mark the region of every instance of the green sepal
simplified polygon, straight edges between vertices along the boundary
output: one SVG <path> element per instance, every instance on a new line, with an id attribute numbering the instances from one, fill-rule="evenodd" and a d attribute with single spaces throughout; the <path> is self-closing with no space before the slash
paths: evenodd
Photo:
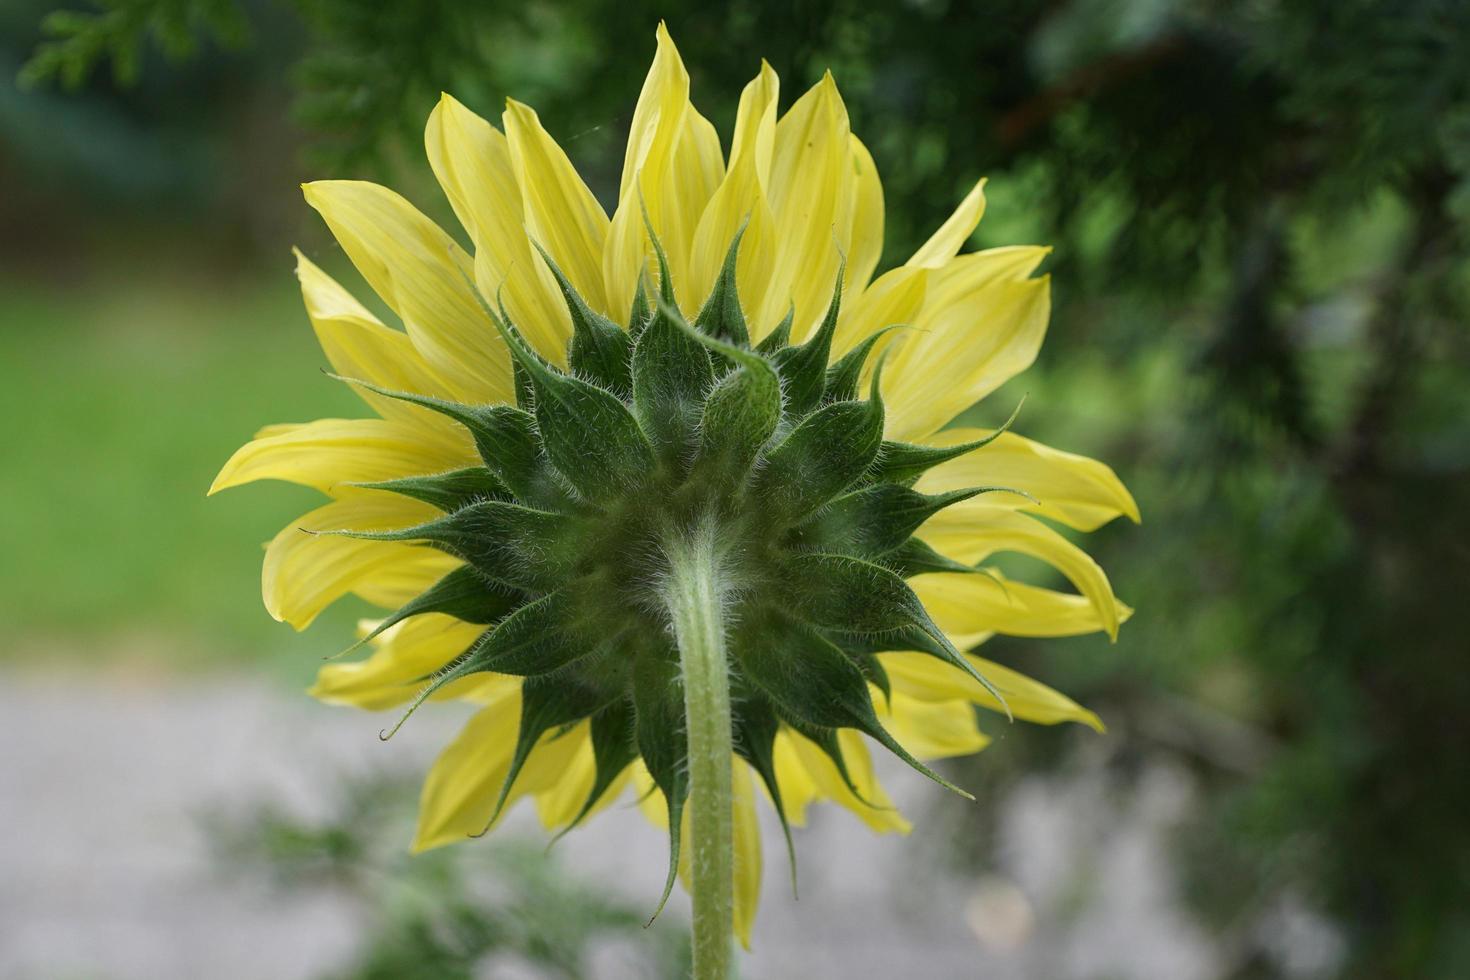
<path id="1" fill-rule="evenodd" d="M 567 603 L 562 593 L 554 592 L 521 606 L 481 637 L 466 655 L 475 670 L 527 677 L 537 677 L 560 670 L 596 651 L 565 628 Z"/>
<path id="2" fill-rule="evenodd" d="M 516 407 L 529 413 L 534 411 L 534 390 L 529 372 L 525 369 L 518 359 L 512 357 L 511 362 L 514 388 L 516 400 Z"/>
<path id="3" fill-rule="evenodd" d="M 863 477 L 872 466 L 882 440 L 883 406 L 877 397 L 875 373 L 874 396 L 866 402 L 846 401 L 824 406 L 805 418 L 774 448 L 766 455 L 765 464 L 756 478 L 757 491 L 773 514 L 788 522 L 800 521 Z"/>
<path id="4" fill-rule="evenodd" d="M 560 586 L 575 556 L 575 542 L 565 533 L 568 526 L 563 516 L 505 501 L 481 501 L 441 518 L 401 530 L 326 532 L 367 540 L 426 543 L 469 563 L 488 579 L 518 588 L 537 590 Z"/>
<path id="5" fill-rule="evenodd" d="M 749 679 L 788 714 L 811 728 L 855 728 L 877 741 L 914 769 L 943 786 L 967 798 L 974 798 L 938 775 L 905 750 L 880 723 L 873 706 L 866 675 L 851 658 L 812 627 L 786 616 L 773 613 L 764 619 L 761 629 L 754 631 L 760 640 L 737 646 L 737 656 Z"/>
<path id="6" fill-rule="evenodd" d="M 788 592 L 797 613 L 822 629 L 859 633 L 886 634 L 917 626 L 939 647 L 941 659 L 967 673 L 988 690 L 1009 711 L 1003 695 L 953 645 L 933 621 L 921 602 L 900 576 L 884 566 L 849 556 L 818 553 L 799 553 L 786 558 L 783 563 L 791 585 Z"/>
<path id="7" fill-rule="evenodd" d="M 783 349 L 776 355 L 776 363 L 783 379 L 787 410 L 793 415 L 802 416 L 812 410 L 821 401 L 825 386 L 832 341 L 840 311 L 843 281 L 846 265 L 845 257 L 839 264 L 833 295 L 823 320 L 812 337 L 802 345 Z"/>
<path id="8" fill-rule="evenodd" d="M 534 414 L 543 449 L 553 465 L 584 498 L 597 502 L 636 487 L 653 467 L 652 449 L 628 407 L 614 394 L 587 381 L 560 373 L 542 362 L 498 317 L 493 320 L 513 355 L 529 375 L 534 392 Z"/>
<path id="9" fill-rule="evenodd" d="M 822 398 L 823 403 L 856 399 L 862 371 L 874 346 L 889 331 L 901 328 L 902 324 L 892 324 L 874 332 L 828 368 Z"/>
<path id="10" fill-rule="evenodd" d="M 595 768 L 594 783 L 583 806 L 567 825 L 553 838 L 548 847 L 582 822 L 625 769 L 638 758 L 639 753 L 634 736 L 635 720 L 633 704 L 629 698 L 620 698 L 611 702 L 592 716 L 589 729 Z"/>
<path id="11" fill-rule="evenodd" d="M 823 630 L 828 639 L 854 657 L 891 652 L 921 652 L 945 659 L 944 646 L 919 627 L 907 626 L 896 630 L 880 632 L 852 632 L 834 629 Z"/>
<path id="12" fill-rule="evenodd" d="M 969 442 L 945 447 L 926 446 L 899 442 L 884 441 L 873 474 L 874 481 L 895 483 L 910 484 L 930 468 L 980 449 L 994 441 L 1010 427 L 1018 416 L 1024 402 L 1024 398 L 1002 426 L 983 438 Z"/>
<path id="13" fill-rule="evenodd" d="M 687 323 L 673 307 L 665 305 L 660 312 L 698 343 L 734 363 L 736 368 L 717 381 L 705 399 L 700 424 L 699 460 L 708 464 L 724 463 L 726 472 L 715 476 L 733 480 L 744 474 L 779 425 L 782 411 L 781 381 L 774 368 L 762 355 L 702 332 Z"/>
<path id="14" fill-rule="evenodd" d="M 712 290 L 695 320 L 695 327 L 706 334 L 745 348 L 751 346 L 747 323 L 739 301 L 736 272 L 739 247 L 748 223 L 743 222 L 733 238 L 720 273 Z"/>
<path id="15" fill-rule="evenodd" d="M 502 620 L 525 601 L 524 593 L 486 580 L 473 566 L 467 564 L 451 571 L 428 588 L 380 621 L 371 631 L 344 653 L 362 646 L 396 624 L 413 616 L 434 613 L 448 615 L 467 623 L 488 625 Z"/>
<path id="16" fill-rule="evenodd" d="M 525 410 L 507 405 L 472 406 L 434 397 L 386 389 L 366 381 L 331 376 L 382 395 L 432 410 L 461 424 L 468 430 L 479 454 L 492 475 L 524 501 L 546 499 L 549 483 L 538 444 L 533 417 Z"/>
<path id="17" fill-rule="evenodd" d="M 755 350 L 759 353 L 770 355 L 789 346 L 791 332 L 794 320 L 794 305 L 789 307 L 786 315 L 771 332 L 756 345 Z"/>
<path id="18" fill-rule="evenodd" d="M 560 727 L 569 726 L 593 714 L 617 697 L 619 690 L 605 683 L 605 678 L 589 678 L 580 673 L 564 673 L 553 678 L 529 677 L 521 683 L 521 712 L 516 744 L 509 768 L 491 815 L 485 826 L 476 836 L 483 836 L 500 816 L 514 784 L 531 753 L 544 734 Z"/>
<path id="19" fill-rule="evenodd" d="M 688 795 L 688 751 L 683 690 L 677 651 L 667 644 L 650 644 L 638 653 L 634 669 L 634 695 L 637 745 L 649 774 L 665 797 L 669 824 L 670 849 L 669 866 L 664 889 L 650 922 L 661 912 L 670 895 L 677 876 L 681 845 L 682 817 Z"/>
<path id="20" fill-rule="evenodd" d="M 653 304 L 645 288 L 644 278 L 640 275 L 630 310 L 628 331 L 629 339 L 635 341 L 646 327 L 653 314 Z"/>
<path id="21" fill-rule="evenodd" d="M 693 443 L 704 399 L 714 380 L 714 370 L 708 354 L 701 343 L 682 328 L 671 301 L 663 299 L 634 345 L 632 357 L 632 396 L 635 413 L 650 441 L 666 459 L 681 457 Z"/>
<path id="22" fill-rule="evenodd" d="M 837 498 L 807 522 L 792 531 L 797 540 L 822 551 L 835 552 L 870 558 L 881 556 L 902 546 L 921 525 L 944 508 L 983 492 L 979 489 L 960 490 L 938 495 L 926 495 L 900 485 L 881 483 L 865 487 Z"/>
<path id="23" fill-rule="evenodd" d="M 355 483 L 349 485 L 359 488 L 391 492 L 427 503 L 447 513 L 484 500 L 509 498 L 510 490 L 485 467 L 471 467 L 433 475 L 408 477 L 386 481 Z"/>
<path id="24" fill-rule="evenodd" d="M 843 649 L 843 651 L 858 668 L 867 682 L 878 689 L 883 694 L 885 702 L 891 707 L 892 697 L 891 681 L 886 670 L 874 653 L 858 652 Z"/>
<path id="25" fill-rule="evenodd" d="M 918 537 L 911 537 L 897 548 L 883 556 L 883 563 L 905 578 L 920 574 L 936 572 L 954 572 L 975 573 L 981 570 L 943 555 Z"/>
<path id="26" fill-rule="evenodd" d="M 794 844 L 776 772 L 774 757 L 774 743 L 781 726 L 780 719 L 770 701 L 739 673 L 734 671 L 731 678 L 732 732 L 734 751 L 754 769 L 763 782 L 781 825 L 786 845 L 793 893 L 797 891 L 797 865 Z"/>
<path id="27" fill-rule="evenodd" d="M 568 364 L 571 370 L 608 389 L 621 398 L 626 398 L 631 390 L 629 359 L 632 343 L 628 333 L 611 320 L 591 309 L 549 254 L 539 243 L 533 243 L 558 282 L 568 308 L 573 329 L 573 334 L 568 345 Z"/>

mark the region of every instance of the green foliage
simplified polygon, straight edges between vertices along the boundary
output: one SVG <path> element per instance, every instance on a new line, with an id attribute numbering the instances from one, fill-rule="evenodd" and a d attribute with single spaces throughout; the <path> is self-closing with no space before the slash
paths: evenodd
<path id="1" fill-rule="evenodd" d="M 117 84 L 130 85 L 138 81 L 146 48 L 154 44 L 170 61 L 179 62 L 197 56 L 204 42 L 239 48 L 251 38 L 246 19 L 236 0 L 104 0 L 96 12 L 56 11 L 47 15 L 40 26 L 45 37 L 20 75 L 22 83 L 33 85 L 55 79 L 71 90 L 79 89 L 98 62 L 109 62 Z"/>

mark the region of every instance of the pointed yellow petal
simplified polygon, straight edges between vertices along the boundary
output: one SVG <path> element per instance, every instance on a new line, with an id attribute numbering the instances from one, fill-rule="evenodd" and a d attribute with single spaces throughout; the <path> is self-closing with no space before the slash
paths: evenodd
<path id="1" fill-rule="evenodd" d="M 844 304 L 833 346 L 836 356 L 844 354 L 879 330 L 892 325 L 909 325 L 916 320 L 925 302 L 929 273 L 927 269 L 902 267 L 887 272 L 865 290 Z M 876 362 L 878 353 L 890 344 L 900 341 L 903 330 L 897 330 L 878 342 L 877 348 L 869 357 L 869 367 Z"/>
<path id="2" fill-rule="evenodd" d="M 924 245 L 920 247 L 905 265 L 938 269 L 942 267 L 955 257 L 974 232 L 983 215 L 985 204 L 984 187 L 987 180 L 981 179 L 964 199 L 955 211 Z"/>
<path id="3" fill-rule="evenodd" d="M 590 306 L 621 321 L 628 311 L 609 310 L 602 280 L 602 251 L 609 227 L 606 215 L 561 148 L 543 128 L 534 109 L 510 99 L 502 119 L 516 177 L 522 196 L 526 231 L 530 238 L 547 250 Z"/>
<path id="4" fill-rule="evenodd" d="M 595 781 L 595 763 L 590 737 L 581 740 L 556 781 L 536 794 L 534 801 L 541 824 L 546 830 L 554 830 L 570 822 L 580 811 Z"/>
<path id="5" fill-rule="evenodd" d="M 466 651 L 485 630 L 484 626 L 462 622 L 442 614 L 428 614 L 410 619 L 387 630 L 373 641 L 373 654 L 361 661 L 328 663 L 321 667 L 309 694 L 326 703 L 354 706 L 369 710 L 381 710 L 410 702 L 426 684 L 425 679 Z M 435 695 L 436 700 L 461 697 L 470 686 L 483 697 L 487 690 L 485 683 L 515 686 L 519 681 L 499 675 L 481 674 L 463 678 L 445 685 Z"/>
<path id="6" fill-rule="evenodd" d="M 891 700 L 876 696 L 875 703 L 882 723 L 900 744 L 921 760 L 945 758 L 974 754 L 987 746 L 991 740 L 979 730 L 972 705 L 965 699 L 938 700 L 917 698 L 904 693 L 895 685 Z M 949 666 L 951 672 L 965 676 L 961 671 Z M 930 656 L 933 662 L 942 667 L 946 666 Z"/>
<path id="7" fill-rule="evenodd" d="M 463 400 L 471 396 L 426 362 L 406 334 L 386 327 L 325 272 L 296 250 L 297 268 L 304 303 L 319 342 L 334 371 L 344 377 L 366 380 L 390 390 Z M 383 418 L 412 423 L 433 430 L 451 432 L 455 425 L 442 415 L 355 387 L 354 391 Z"/>
<path id="8" fill-rule="evenodd" d="M 838 740 L 850 777 L 863 798 L 854 795 L 841 778 L 834 762 L 813 743 L 801 735 L 794 735 L 792 741 L 802 765 L 820 793 L 850 810 L 874 831 L 908 833 L 912 826 L 896 809 L 876 778 L 867 747 L 857 732 L 850 729 L 840 729 Z"/>
<path id="9" fill-rule="evenodd" d="M 417 833 L 411 849 L 416 853 L 469 839 L 486 830 L 507 773 L 516 741 L 521 703 L 519 684 L 473 716 L 453 743 L 438 757 L 427 778 L 421 795 Z M 548 790 L 587 744 L 587 725 L 584 721 L 567 732 L 547 732 L 532 750 L 492 828 L 511 811 L 521 798 Z"/>
<path id="10" fill-rule="evenodd" d="M 514 395 L 508 354 L 466 279 L 472 268 L 468 259 L 447 234 L 395 192 L 367 181 L 317 181 L 303 186 L 307 202 L 320 213 L 365 280 L 401 318 L 416 349 L 441 373 L 484 401 L 511 401 Z"/>
<path id="11" fill-rule="evenodd" d="M 502 297 L 513 320 L 534 347 L 555 363 L 562 363 L 570 330 L 570 318 L 554 278 L 531 246 L 526 234 L 522 198 L 506 137 L 481 117 L 445 93 L 431 115 L 426 127 L 425 142 L 429 162 L 451 205 L 475 245 L 475 280 L 482 294 L 491 300 Z"/>
<path id="12" fill-rule="evenodd" d="M 915 487 L 925 493 L 935 494 L 970 486 L 999 485 L 1027 491 L 1041 502 L 1039 507 L 1022 497 L 1009 494 L 989 494 L 979 499 L 991 506 L 1035 512 L 1081 531 L 1091 531 L 1121 515 L 1137 523 L 1141 519 L 1136 502 L 1111 468 L 1096 460 L 1059 450 L 1006 431 L 985 447 L 933 468 L 921 477 Z M 934 445 L 955 445 L 988 437 L 992 430 L 953 427 L 934 434 L 927 442 Z"/>
<path id="13" fill-rule="evenodd" d="M 773 69 L 763 61 L 760 74 L 745 87 L 739 104 L 728 171 L 700 217 L 690 253 L 688 294 L 698 303 L 711 291 L 735 234 L 745 224 L 737 268 L 737 286 L 743 306 L 750 315 L 764 294 L 774 260 L 775 223 L 765 195 L 775 134 L 779 81 Z M 761 339 L 757 329 L 754 340 Z"/>
<path id="14" fill-rule="evenodd" d="M 854 183 L 854 200 L 851 237 L 848 252 L 847 287 L 855 295 L 869 283 L 882 254 L 885 215 L 883 191 L 875 162 L 867 149 L 856 136 L 850 136 Z"/>
<path id="15" fill-rule="evenodd" d="M 1040 346 L 1050 312 L 1049 278 L 992 281 L 962 298 L 947 303 L 936 294 L 945 290 L 940 276 L 931 276 L 925 308 L 915 331 L 906 332 L 899 342 L 902 346 L 886 377 L 887 437 L 907 441 L 922 440 L 1032 363 Z"/>
<path id="16" fill-rule="evenodd" d="M 383 530 L 411 526 L 439 515 L 439 511 L 429 505 L 394 495 L 365 493 L 335 501 L 308 513 L 282 530 L 268 545 L 262 571 L 262 590 L 267 609 L 275 619 L 287 622 L 301 631 L 329 604 L 349 593 L 369 588 L 374 577 L 401 580 L 415 571 L 423 582 L 420 591 L 460 563 L 449 556 L 404 543 L 360 540 L 344 536 L 313 533 L 340 530 Z"/>
<path id="17" fill-rule="evenodd" d="M 698 221 L 724 174 L 724 162 L 713 126 L 695 111 L 689 100 L 689 76 L 664 25 L 658 26 L 658 49 L 632 120 L 623 172 L 619 203 L 610 228 L 604 256 L 604 275 L 610 306 L 624 317 L 653 252 L 644 221 L 644 209 L 667 255 L 678 300 L 692 314 L 703 297 L 689 281 L 689 257 Z"/>
<path id="18" fill-rule="evenodd" d="M 783 728 L 777 732 L 773 748 L 773 764 L 789 823 L 793 826 L 806 826 L 806 808 L 821 796 L 816 784 L 807 771 L 796 745 L 798 737 L 788 729 Z"/>
<path id="19" fill-rule="evenodd" d="M 1090 600 L 1083 596 L 1046 589 L 1011 580 L 1000 583 L 985 575 L 965 573 L 932 573 L 912 577 L 908 582 L 938 625 L 951 636 L 968 637 L 992 632 L 1018 636 L 1043 637 L 1079 635 L 1104 630 L 1106 623 Z M 1122 602 L 1116 602 L 1115 615 L 1119 622 L 1126 621 L 1133 611 Z"/>
<path id="20" fill-rule="evenodd" d="M 1042 724 L 1077 722 L 1101 731 L 1103 727 L 1096 714 L 1082 707 L 1066 696 L 1018 672 L 988 660 L 973 656 L 967 658 L 1005 696 L 1004 706 L 982 685 L 968 674 L 927 654 L 916 652 L 893 652 L 879 655 L 880 661 L 887 672 L 897 699 L 901 693 L 911 701 L 953 703 L 956 698 L 1002 713 L 1009 709 L 1015 718 Z"/>
<path id="21" fill-rule="evenodd" d="M 767 331 L 784 317 L 794 303 L 793 342 L 803 341 L 820 320 L 830 302 L 840 255 L 849 249 L 853 223 L 855 173 L 853 168 L 847 114 L 830 73 L 799 99 L 777 123 L 768 192 L 769 203 L 775 219 L 775 264 L 754 318 L 759 331 Z"/>
<path id="22" fill-rule="evenodd" d="M 751 949 L 751 936 L 759 899 L 762 869 L 762 854 L 759 823 L 755 811 L 755 794 L 750 769 L 743 759 L 735 757 L 732 770 L 734 923 L 735 933 L 746 950 Z"/>
<path id="23" fill-rule="evenodd" d="M 446 471 L 476 464 L 477 458 L 467 437 L 457 443 L 450 437 L 428 442 L 421 428 L 383 419 L 324 419 L 302 424 L 271 427 L 270 434 L 241 446 L 222 469 L 208 493 L 263 479 L 284 480 L 327 492 L 353 492 L 345 483 L 377 481 Z"/>
<path id="24" fill-rule="evenodd" d="M 927 521 L 917 533 L 920 538 L 947 556 L 966 564 L 975 564 L 998 552 L 1014 552 L 1038 558 L 1062 572 L 1093 605 L 1106 632 L 1115 640 L 1119 623 L 1116 600 L 1106 575 L 1094 559 L 1051 527 L 1030 515 L 992 506 L 983 502 L 987 495 L 951 505 Z"/>

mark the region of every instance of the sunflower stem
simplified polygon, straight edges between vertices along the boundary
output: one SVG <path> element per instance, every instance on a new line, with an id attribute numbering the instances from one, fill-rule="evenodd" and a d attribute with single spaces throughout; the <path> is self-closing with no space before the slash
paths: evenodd
<path id="1" fill-rule="evenodd" d="M 688 808 L 691 881 L 694 980 L 727 980 L 730 973 L 733 917 L 732 824 L 732 732 L 728 670 L 717 554 L 712 529 L 706 524 L 696 532 L 665 547 L 670 569 L 666 598 L 679 650 L 685 700 L 690 788 Z"/>

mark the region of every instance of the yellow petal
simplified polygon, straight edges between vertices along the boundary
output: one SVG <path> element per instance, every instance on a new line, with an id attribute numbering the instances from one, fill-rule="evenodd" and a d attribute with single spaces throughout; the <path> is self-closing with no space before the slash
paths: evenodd
<path id="1" fill-rule="evenodd" d="M 296 249 L 297 269 L 304 303 L 319 342 L 334 371 L 341 376 L 368 381 L 388 390 L 465 400 L 471 396 L 424 360 L 407 335 L 384 325 L 329 276 Z M 442 415 L 354 386 L 353 390 L 382 417 L 415 424 L 432 430 L 451 431 L 456 426 Z"/>
<path id="2" fill-rule="evenodd" d="M 898 742 L 918 759 L 935 759 L 969 755 L 981 751 L 991 740 L 979 730 L 972 705 L 965 699 L 933 700 L 920 699 L 905 693 L 895 684 L 891 699 L 874 698 L 881 721 Z M 960 670 L 950 667 L 951 672 L 965 676 Z M 938 666 L 946 666 L 931 657 Z"/>
<path id="3" fill-rule="evenodd" d="M 948 572 L 914 576 L 908 582 L 938 625 L 951 636 L 964 637 L 993 632 L 1017 636 L 1043 637 L 1080 635 L 1105 629 L 1104 619 L 1087 597 L 1042 588 L 1011 580 L 998 582 L 986 575 Z M 1119 601 L 1115 606 L 1118 622 L 1126 621 L 1133 611 Z"/>
<path id="4" fill-rule="evenodd" d="M 326 703 L 346 705 L 372 710 L 381 710 L 403 704 L 413 699 L 425 685 L 426 679 L 467 650 L 487 628 L 481 625 L 465 623 L 442 614 L 428 614 L 413 618 L 388 629 L 373 642 L 374 653 L 363 660 L 351 662 L 332 662 L 322 666 L 308 694 Z M 518 679 L 482 673 L 447 684 L 436 693 L 435 699 L 450 699 L 461 696 L 471 688 L 482 697 L 486 692 L 485 680 L 497 685 L 518 684 Z"/>
<path id="5" fill-rule="evenodd" d="M 762 854 L 759 823 L 755 811 L 755 794 L 750 769 L 743 759 L 735 757 L 732 770 L 734 925 L 736 935 L 747 950 L 751 949 L 751 937 L 759 899 L 762 869 Z"/>
<path id="6" fill-rule="evenodd" d="M 604 265 L 610 305 L 624 312 L 630 307 L 640 278 L 654 254 L 644 220 L 645 209 L 668 259 L 677 301 L 692 316 L 707 292 L 691 279 L 690 264 L 697 224 L 726 173 L 719 138 L 712 124 L 697 112 L 689 100 L 688 76 L 662 24 L 659 30 L 659 52 L 644 89 L 630 138 L 619 206 L 610 230 Z"/>
<path id="7" fill-rule="evenodd" d="M 945 555 L 966 564 L 975 564 L 998 552 L 1014 552 L 1035 557 L 1060 570 L 1093 604 L 1109 637 L 1116 638 L 1118 623 L 1117 603 L 1106 575 L 1094 559 L 1051 527 L 1029 515 L 984 504 L 984 496 L 951 505 L 925 523 L 918 532 L 918 536 Z"/>
<path id="8" fill-rule="evenodd" d="M 1007 431 L 983 448 L 935 467 L 919 479 L 915 488 L 933 494 L 973 486 L 1003 486 L 1026 491 L 1040 501 L 1039 507 L 1019 495 L 991 494 L 978 498 L 990 506 L 1029 510 L 1081 531 L 1091 531 L 1121 515 L 1137 523 L 1141 519 L 1136 502 L 1111 468 L 1097 460 L 1058 450 Z M 949 446 L 989 437 L 991 430 L 953 427 L 934 434 L 927 441 L 931 445 Z"/>
<path id="9" fill-rule="evenodd" d="M 905 265 L 940 269 L 955 257 L 974 232 L 980 221 L 985 209 L 984 187 L 987 180 L 981 178 L 953 213 L 925 244 L 918 249 Z"/>
<path id="10" fill-rule="evenodd" d="M 592 307 L 621 321 L 627 312 L 608 309 L 602 278 L 602 251 L 609 227 L 606 215 L 561 148 L 543 128 L 534 109 L 509 99 L 503 122 L 518 185 L 522 195 L 526 231 L 530 238 L 548 251 L 585 300 Z"/>
<path id="11" fill-rule="evenodd" d="M 337 180 L 304 184 L 305 199 L 322 217 L 366 281 L 402 319 L 415 348 L 441 373 L 483 401 L 513 401 L 513 388 L 508 353 L 467 280 L 472 264 L 444 231 L 392 190 L 368 182 Z"/>
<path id="12" fill-rule="evenodd" d="M 701 216 L 691 248 L 688 294 L 698 303 L 710 293 L 736 232 L 745 225 L 737 266 L 737 286 L 744 308 L 751 313 L 765 291 L 774 260 L 775 226 L 765 192 L 775 135 L 779 80 L 769 65 L 762 61 L 761 73 L 745 87 L 739 103 L 728 171 Z"/>
<path id="13" fill-rule="evenodd" d="M 566 777 L 538 793 L 535 798 L 539 818 L 545 830 L 564 828 L 580 812 L 595 782 L 595 761 L 589 738 L 567 765 Z M 588 812 L 588 818 L 615 804 L 631 780 L 632 768 L 629 767 L 612 782 Z"/>
<path id="14" fill-rule="evenodd" d="M 854 173 L 854 200 L 851 237 L 848 252 L 847 287 L 855 294 L 868 284 L 880 259 L 883 247 L 884 221 L 884 196 L 876 165 L 870 153 L 856 136 L 850 136 L 852 165 Z"/>
<path id="15" fill-rule="evenodd" d="M 758 331 L 769 331 L 794 304 L 793 342 L 803 341 L 822 317 L 831 300 L 840 254 L 848 249 L 852 229 L 855 180 L 847 113 L 829 72 L 818 84 L 801 97 L 776 125 L 768 196 L 775 223 L 775 263 L 755 315 Z"/>
<path id="16" fill-rule="evenodd" d="M 885 378 L 888 438 L 915 441 L 928 436 L 1033 362 L 1041 343 L 1050 310 L 1049 278 L 1017 281 L 997 279 L 948 303 L 937 295 L 947 288 L 942 276 L 931 276 L 925 307 L 916 331 L 906 332 L 900 341 L 902 349 Z"/>
<path id="17" fill-rule="evenodd" d="M 262 589 L 266 607 L 272 616 L 302 630 L 329 604 L 382 575 L 402 577 L 405 568 L 419 569 L 426 587 L 460 563 L 450 557 L 411 544 L 363 540 L 320 532 L 346 530 L 384 530 L 411 526 L 439 515 L 437 508 L 396 495 L 364 493 L 334 501 L 299 518 L 281 531 L 268 545 L 262 571 Z M 433 574 L 434 564 L 443 570 Z"/>
<path id="18" fill-rule="evenodd" d="M 520 693 L 518 685 L 473 716 L 452 744 L 438 757 L 427 778 L 421 795 L 418 828 L 412 849 L 415 853 L 470 838 L 485 831 L 509 768 L 519 724 Z M 520 798 L 550 789 L 588 741 L 586 721 L 565 732 L 549 732 L 537 743 L 511 789 L 499 819 L 509 812 Z"/>
<path id="19" fill-rule="evenodd" d="M 562 363 L 571 329 L 570 318 L 556 282 L 539 255 L 534 254 L 526 234 L 522 200 L 506 137 L 481 117 L 445 93 L 431 115 L 425 133 L 426 152 L 433 171 L 475 247 L 474 265 L 476 282 L 485 298 L 502 298 L 513 320 L 533 346 L 555 363 Z"/>
<path id="20" fill-rule="evenodd" d="M 417 596 L 462 563 L 448 555 L 427 547 L 418 547 L 398 561 L 377 569 L 354 584 L 351 590 L 353 594 L 376 606 L 394 610 Z"/>
<path id="21" fill-rule="evenodd" d="M 893 832 L 906 833 L 913 827 L 896 809 L 876 778 L 867 747 L 858 733 L 848 728 L 838 731 L 838 741 L 850 776 L 862 799 L 853 794 L 842 779 L 834 762 L 812 742 L 800 735 L 793 735 L 791 742 L 805 770 L 820 793 L 850 810 L 872 829 L 879 833 Z"/>
<path id="22" fill-rule="evenodd" d="M 773 765 L 789 823 L 794 826 L 806 826 L 806 808 L 821 797 L 820 791 L 804 765 L 796 744 L 798 737 L 792 731 L 782 728 L 776 735 L 773 747 Z"/>
<path id="23" fill-rule="evenodd" d="M 681 200 L 674 187 L 680 177 L 675 168 L 676 152 L 685 133 L 685 117 L 690 111 L 688 74 L 663 23 L 657 27 L 657 51 L 634 111 L 627 143 L 618 204 L 609 229 L 603 256 L 603 274 L 609 308 L 624 314 L 630 307 L 651 248 L 644 222 L 645 210 L 668 256 L 674 283 L 683 303 L 691 300 L 683 295 L 689 242 L 698 211 L 686 218 L 679 212 Z"/>
<path id="24" fill-rule="evenodd" d="M 989 660 L 967 655 L 978 671 L 995 685 L 1005 698 L 1005 707 L 982 685 L 968 674 L 927 654 L 918 652 L 880 653 L 879 659 L 888 674 L 897 699 L 900 691 L 910 700 L 951 703 L 958 698 L 1003 713 L 1007 707 L 1016 718 L 1042 724 L 1053 724 L 1070 721 L 1082 723 L 1101 732 L 1104 728 L 1096 715 L 1066 696 L 1018 672 Z"/>
<path id="25" fill-rule="evenodd" d="M 929 273 L 927 269 L 902 267 L 888 271 L 850 302 L 845 301 L 833 345 L 834 354 L 841 356 L 879 330 L 892 325 L 912 324 L 925 304 Z M 878 349 L 869 355 L 869 368 L 876 360 L 878 351 L 900 339 L 901 331 L 890 331 L 890 336 L 878 342 Z"/>
<path id="26" fill-rule="evenodd" d="M 332 494 L 334 488 L 350 491 L 344 484 L 377 481 L 413 475 L 430 474 L 475 465 L 477 460 L 468 439 L 427 441 L 421 428 L 383 419 L 324 419 L 302 424 L 270 427 L 269 433 L 239 448 L 221 470 L 208 493 L 263 479 L 285 480 Z"/>

